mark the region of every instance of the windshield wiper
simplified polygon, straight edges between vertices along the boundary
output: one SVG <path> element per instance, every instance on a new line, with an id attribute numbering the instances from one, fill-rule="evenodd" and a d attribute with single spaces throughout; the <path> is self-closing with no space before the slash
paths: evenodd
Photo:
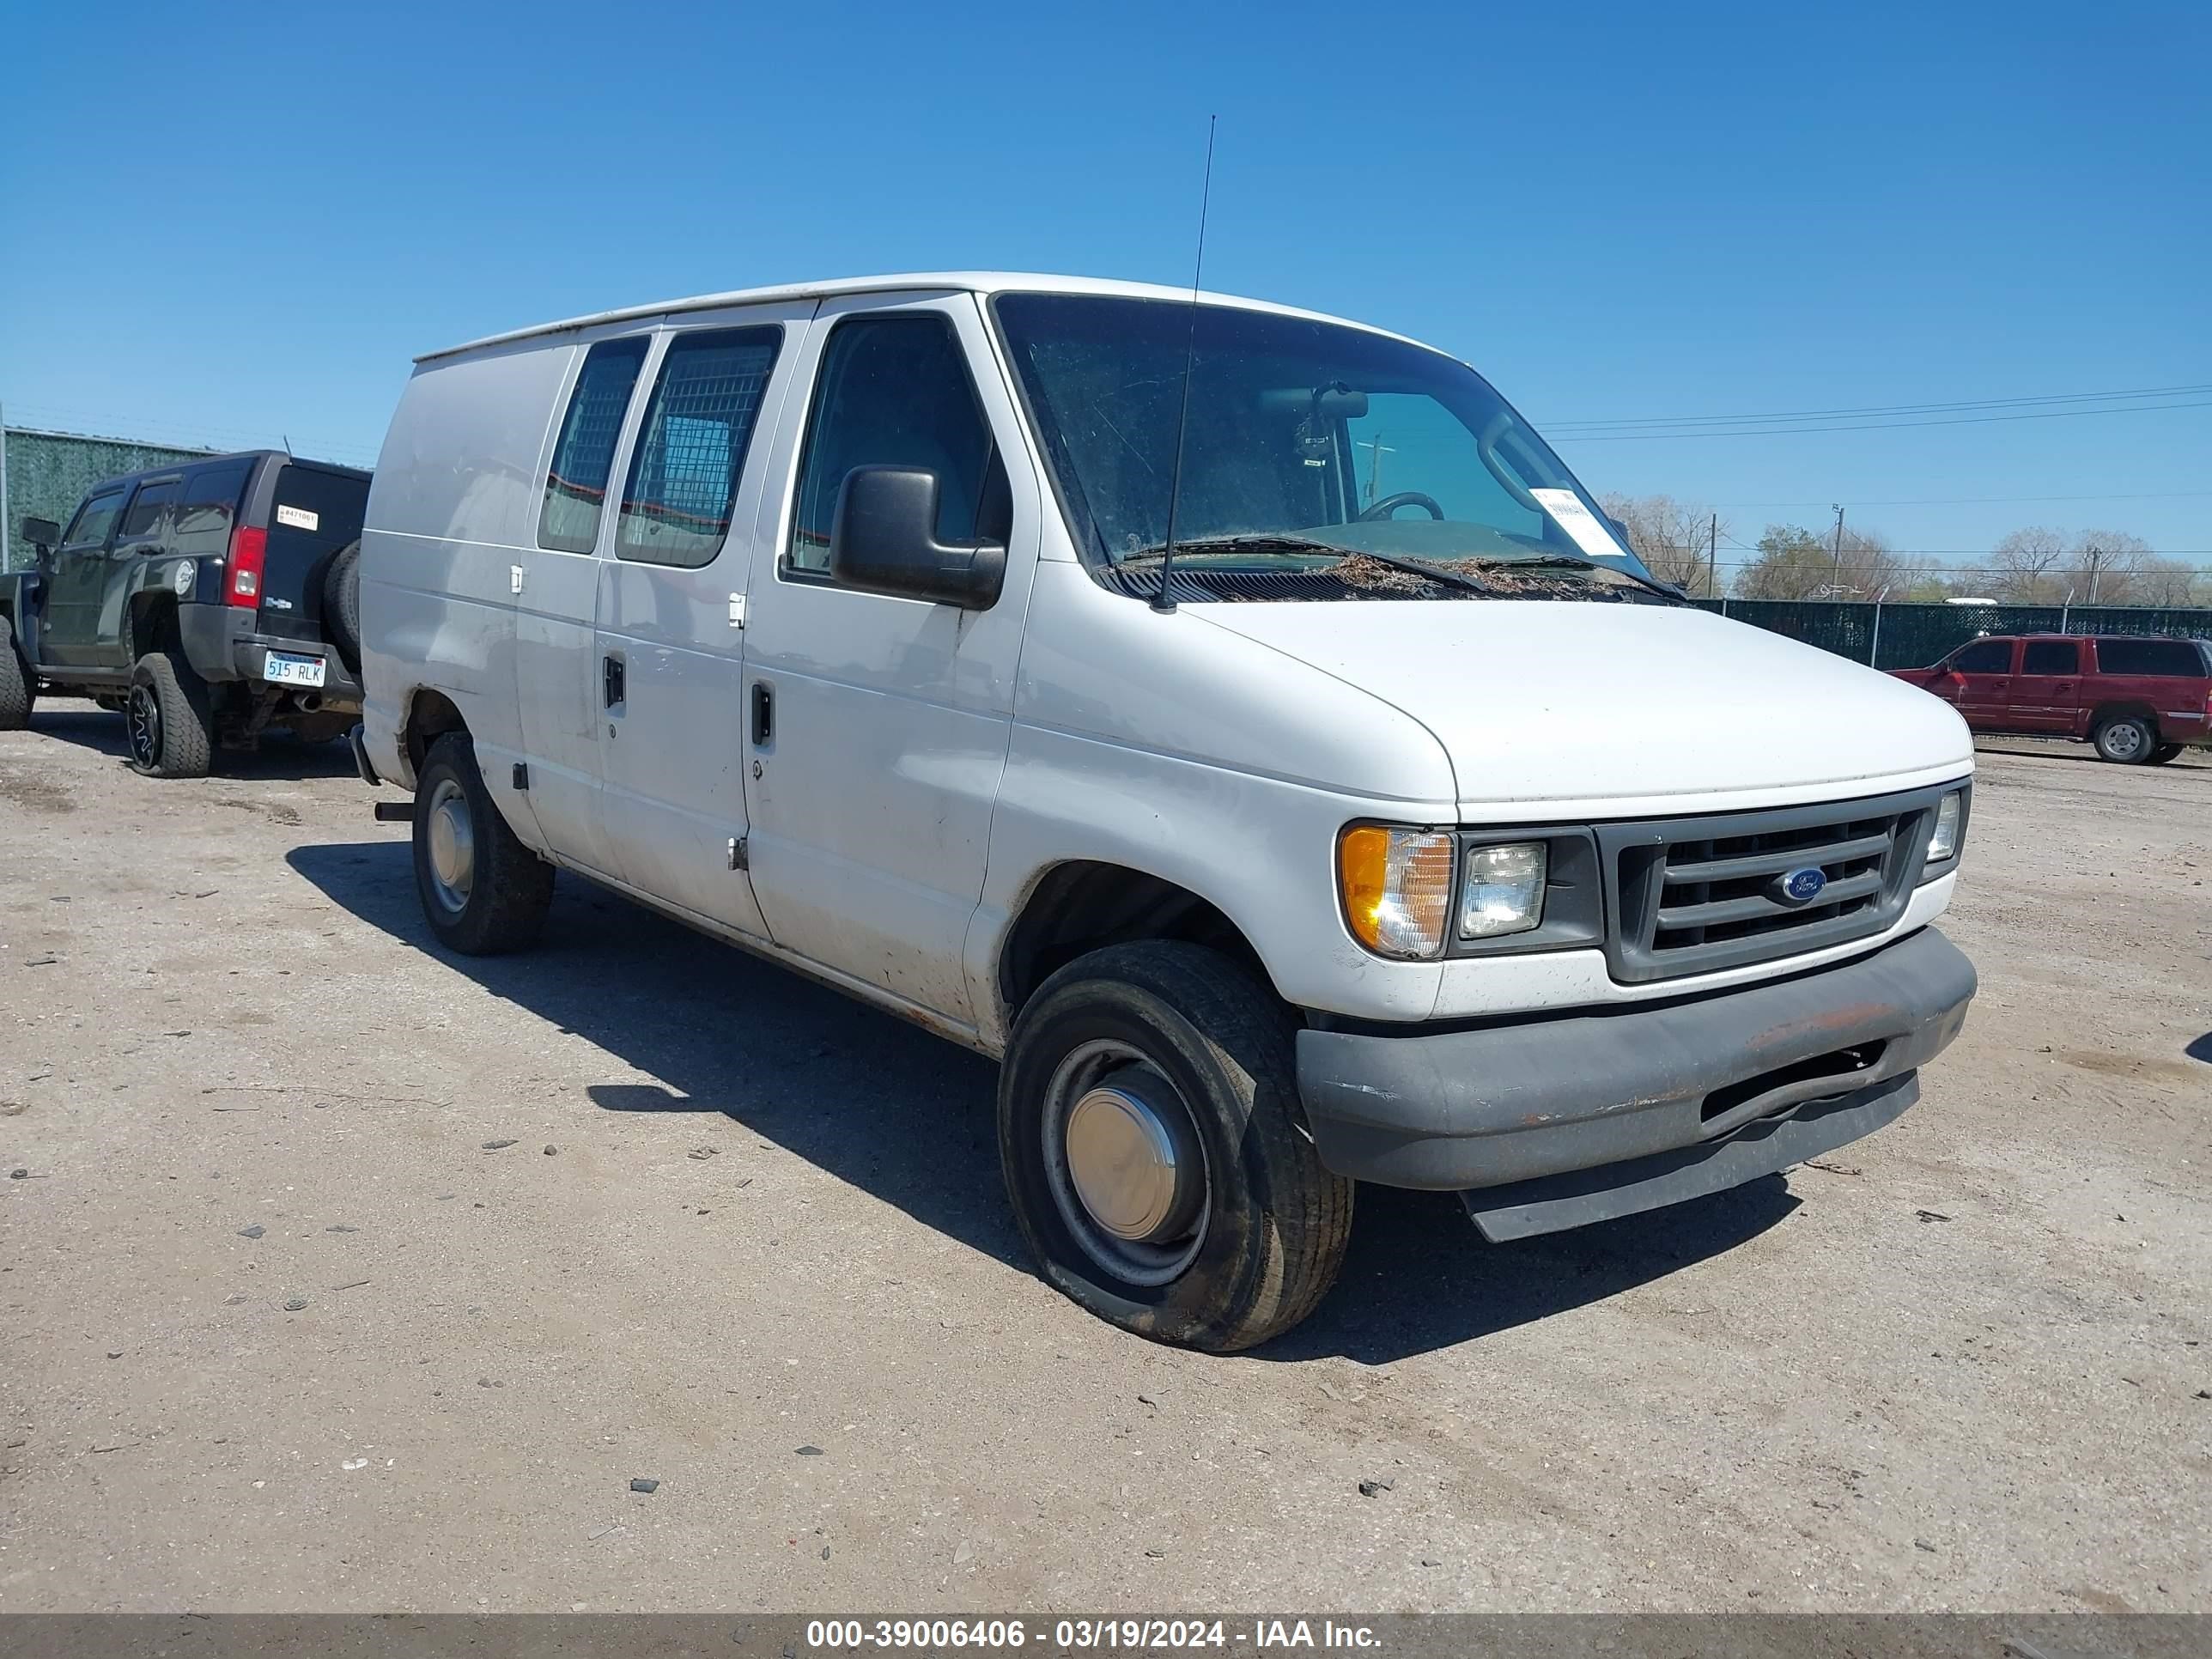
<path id="1" fill-rule="evenodd" d="M 1324 554 L 1335 557 L 1346 556 L 1347 549 L 1306 538 L 1263 533 L 1177 540 L 1174 549 L 1178 558 L 1186 554 L 1232 553 L 1237 552 Z M 1119 556 L 1114 562 L 1123 565 L 1158 562 L 1166 554 L 1164 544 Z"/>
<path id="2" fill-rule="evenodd" d="M 1496 569 L 1537 568 L 1584 571 L 1617 575 L 1674 602 L 1689 602 L 1687 592 L 1626 568 L 1570 555 L 1544 555 L 1528 558 L 1501 559 L 1472 558 L 1466 562 Z"/>
<path id="3" fill-rule="evenodd" d="M 1178 559 L 1194 553 L 1201 557 L 1210 553 L 1276 553 L 1328 555 L 1339 564 L 1358 557 L 1438 585 L 1454 586 L 1494 598 L 1498 591 L 1474 576 L 1417 559 L 1349 548 L 1307 538 L 1261 534 L 1177 542 L 1175 550 Z M 1116 562 L 1121 565 L 1160 562 L 1165 549 L 1154 548 L 1126 556 Z"/>
<path id="4" fill-rule="evenodd" d="M 1630 570 L 1571 555 L 1555 554 L 1512 559 L 1465 555 L 1448 565 L 1415 557 L 1354 548 L 1295 535 L 1261 533 L 1177 541 L 1176 557 L 1243 553 L 1325 555 L 1340 563 L 1358 557 L 1437 585 L 1454 586 L 1489 597 L 1501 597 L 1501 590 L 1459 566 L 1505 573 L 1523 569 L 1573 571 L 1614 575 L 1674 603 L 1689 603 L 1686 594 Z M 1125 555 L 1115 562 L 1121 566 L 1160 562 L 1166 550 L 1162 545 Z"/>

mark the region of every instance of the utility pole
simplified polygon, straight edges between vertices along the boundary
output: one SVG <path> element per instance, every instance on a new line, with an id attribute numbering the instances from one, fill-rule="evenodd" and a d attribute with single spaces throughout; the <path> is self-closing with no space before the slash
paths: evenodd
<path id="1" fill-rule="evenodd" d="M 1834 535 L 1834 549 L 1832 562 L 1832 587 L 1839 582 L 1841 538 L 1844 526 L 1844 509 L 1842 505 L 1837 504 L 1832 507 L 1836 515 Z"/>
<path id="2" fill-rule="evenodd" d="M 1369 505 L 1379 499 L 1379 475 L 1382 455 L 1395 452 L 1394 447 L 1383 446 L 1381 442 L 1381 434 L 1379 430 L 1371 440 L 1354 444 L 1356 447 L 1368 447 L 1370 451 L 1370 468 L 1368 493 Z"/>
<path id="3" fill-rule="evenodd" d="M 2088 550 L 2087 574 L 2087 604 L 2094 607 L 2097 602 L 2097 590 L 2101 550 L 2094 546 Z"/>
<path id="4" fill-rule="evenodd" d="M 1709 527 L 1709 589 L 1711 596 L 1717 596 L 1719 592 L 1717 581 L 1717 518 L 1716 514 L 1711 517 Z"/>

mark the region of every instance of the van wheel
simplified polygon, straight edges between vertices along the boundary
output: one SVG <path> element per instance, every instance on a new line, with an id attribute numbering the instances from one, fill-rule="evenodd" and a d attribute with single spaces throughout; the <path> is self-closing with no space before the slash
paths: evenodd
<path id="1" fill-rule="evenodd" d="M 131 766 L 143 775 L 165 778 L 196 778 L 209 775 L 216 732 L 208 687 L 191 667 L 168 653 L 155 652 L 138 659 L 124 707 Z"/>
<path id="2" fill-rule="evenodd" d="M 360 543 L 358 539 L 341 550 L 332 559 L 325 574 L 322 606 L 325 630 L 345 667 L 357 676 L 360 672 Z"/>
<path id="3" fill-rule="evenodd" d="M 2158 745 L 2155 734 L 2147 720 L 2136 715 L 2117 715 L 2100 722 L 2092 737 L 2098 755 L 2108 763 L 2134 764 L 2147 763 Z"/>
<path id="4" fill-rule="evenodd" d="M 434 743 L 418 776 L 413 824 L 413 860 L 421 902 L 434 933 L 447 947 L 466 955 L 497 954 L 526 947 L 537 941 L 552 896 L 553 870 L 516 837 L 486 790 L 468 736 L 451 732 Z"/>
<path id="5" fill-rule="evenodd" d="M 998 1113 L 1003 1171 L 1017 1219 L 1048 1282 L 1088 1310 L 1152 1340 L 1218 1352 L 1249 1347 L 1293 1327 L 1310 1313 L 1336 1279 L 1349 1237 L 1354 1184 L 1326 1170 L 1297 1121 L 1293 1019 L 1249 974 L 1214 951 L 1177 941 L 1144 941 L 1102 948 L 1062 968 L 1038 990 L 1018 1018 L 1001 1073 Z"/>
<path id="6" fill-rule="evenodd" d="M 2183 752 L 2185 745 L 2176 743 L 2162 743 L 2154 748 L 2148 757 L 2148 764 L 2165 764 L 2178 757 Z"/>
<path id="7" fill-rule="evenodd" d="M 17 642 L 10 618 L 0 615 L 0 730 L 15 730 L 26 728 L 35 699 L 36 682 Z"/>

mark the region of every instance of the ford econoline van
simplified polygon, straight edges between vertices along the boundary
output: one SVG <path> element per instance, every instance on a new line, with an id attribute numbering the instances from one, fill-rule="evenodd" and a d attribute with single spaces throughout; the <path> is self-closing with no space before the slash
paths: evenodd
<path id="1" fill-rule="evenodd" d="M 1889 676 L 1696 609 L 1644 568 L 1547 443 L 1466 363 L 1393 333 L 1278 306 L 1107 281 L 935 274 L 759 289 L 609 313 L 485 339 L 419 362 L 374 471 L 362 555 L 363 775 L 411 788 L 415 870 L 429 927 L 457 952 L 528 945 L 562 868 L 1001 1060 L 997 1119 L 1008 1196 L 1047 1278 L 1081 1305 L 1148 1338 L 1219 1351 L 1259 1343 L 1307 1316 L 1339 1271 L 1359 1181 L 1455 1192 L 1488 1237 L 1509 1239 L 1640 1212 L 1760 1177 L 1872 1132 L 1917 1099 L 1918 1071 L 1959 1034 L 1976 976 L 1940 933 L 1968 827 L 1972 750 L 1954 710 Z"/>

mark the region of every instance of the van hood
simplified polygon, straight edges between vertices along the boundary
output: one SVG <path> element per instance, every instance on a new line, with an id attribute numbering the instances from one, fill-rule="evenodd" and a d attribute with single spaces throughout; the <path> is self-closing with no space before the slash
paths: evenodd
<path id="1" fill-rule="evenodd" d="M 1449 755 L 1463 811 L 1489 817 L 1512 803 L 1572 804 L 1577 810 L 1685 811 L 1869 794 L 1930 782 L 1971 769 L 1972 738 L 1954 708 L 1923 690 L 1814 647 L 1691 607 L 1559 601 L 1474 600 L 1187 605 L 1185 611 L 1365 690 L 1424 724 Z"/>

